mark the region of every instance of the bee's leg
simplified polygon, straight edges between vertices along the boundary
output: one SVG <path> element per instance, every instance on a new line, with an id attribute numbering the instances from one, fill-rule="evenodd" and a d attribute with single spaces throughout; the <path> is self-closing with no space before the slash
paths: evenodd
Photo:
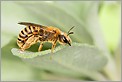
<path id="1" fill-rule="evenodd" d="M 43 43 L 40 43 L 40 45 L 38 49 L 38 51 L 41 51 L 43 46 Z"/>
<path id="2" fill-rule="evenodd" d="M 53 52 L 56 45 L 56 43 L 53 43 L 52 46 L 51 50 L 51 54 L 50 58 L 52 61 L 53 56 Z"/>
<path id="3" fill-rule="evenodd" d="M 52 44 L 51 52 L 52 54 L 56 45 L 56 42 Z"/>
<path id="4" fill-rule="evenodd" d="M 54 42 L 52 44 L 51 52 L 52 54 L 56 45 L 56 43 L 58 39 L 57 37 Z"/>
<path id="5" fill-rule="evenodd" d="M 52 43 L 51 54 L 50 59 L 52 59 L 54 49 L 56 45 L 57 39 L 56 41 Z"/>
<path id="6" fill-rule="evenodd" d="M 20 48 L 20 51 L 24 51 L 26 49 Z"/>
<path id="7" fill-rule="evenodd" d="M 24 53 L 22 52 L 26 49 L 20 48 L 19 51 L 19 53 Z"/>
<path id="8" fill-rule="evenodd" d="M 34 41 L 36 41 L 34 37 L 35 36 L 32 36 L 29 38 L 28 39 L 22 47 L 21 50 L 24 50 L 29 48 L 32 44 L 37 43 Z"/>
<path id="9" fill-rule="evenodd" d="M 31 43 L 27 41 L 22 47 L 21 50 L 24 51 L 24 50 L 29 48 L 31 45 Z"/>

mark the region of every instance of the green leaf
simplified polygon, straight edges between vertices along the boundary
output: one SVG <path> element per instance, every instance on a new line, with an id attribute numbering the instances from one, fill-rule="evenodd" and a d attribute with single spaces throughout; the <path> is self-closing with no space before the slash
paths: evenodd
<path id="1" fill-rule="evenodd" d="M 73 43 L 71 47 L 64 46 L 60 46 L 56 48 L 53 54 L 49 52 L 51 51 L 49 50 L 47 50 L 39 52 L 32 52 L 28 51 L 20 52 L 20 50 L 16 48 L 14 48 L 11 50 L 14 55 L 19 57 L 23 59 L 26 62 L 37 67 L 42 68 L 40 69 L 45 69 L 55 72 L 62 73 L 68 75 L 66 74 L 73 76 L 81 76 L 83 75 L 91 77 L 89 78 L 93 78 L 96 79 L 93 77 L 96 77 L 96 71 L 98 71 L 102 69 L 105 65 L 107 62 L 107 60 L 105 56 L 95 47 L 85 44 Z M 53 55 L 53 57 L 51 61 L 50 56 Z M 93 72 L 92 74 L 90 73 Z"/>

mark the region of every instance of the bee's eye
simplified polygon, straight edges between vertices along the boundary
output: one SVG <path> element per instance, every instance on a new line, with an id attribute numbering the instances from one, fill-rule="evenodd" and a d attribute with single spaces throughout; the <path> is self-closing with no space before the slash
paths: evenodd
<path id="1" fill-rule="evenodd" d="M 68 43 L 67 39 L 64 37 L 63 36 L 63 41 L 66 43 Z"/>

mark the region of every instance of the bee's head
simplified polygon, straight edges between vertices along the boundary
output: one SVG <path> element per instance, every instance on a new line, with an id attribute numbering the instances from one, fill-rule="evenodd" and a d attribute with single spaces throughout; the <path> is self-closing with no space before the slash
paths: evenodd
<path id="1" fill-rule="evenodd" d="M 74 33 L 69 31 L 72 31 L 70 30 L 74 28 L 74 26 L 67 32 L 69 33 L 66 33 L 62 32 L 59 36 L 59 43 L 62 44 L 69 44 L 71 47 L 71 40 L 69 36 L 71 34 L 72 34 Z"/>

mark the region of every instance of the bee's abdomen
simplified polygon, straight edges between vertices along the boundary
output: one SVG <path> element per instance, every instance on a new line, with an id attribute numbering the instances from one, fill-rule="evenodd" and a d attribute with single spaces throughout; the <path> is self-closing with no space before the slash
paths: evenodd
<path id="1" fill-rule="evenodd" d="M 21 47 L 23 46 L 30 36 L 31 37 L 33 35 L 38 35 L 38 32 L 39 28 L 37 27 L 27 26 L 29 27 L 25 27 L 19 34 L 17 41 L 18 46 Z"/>

